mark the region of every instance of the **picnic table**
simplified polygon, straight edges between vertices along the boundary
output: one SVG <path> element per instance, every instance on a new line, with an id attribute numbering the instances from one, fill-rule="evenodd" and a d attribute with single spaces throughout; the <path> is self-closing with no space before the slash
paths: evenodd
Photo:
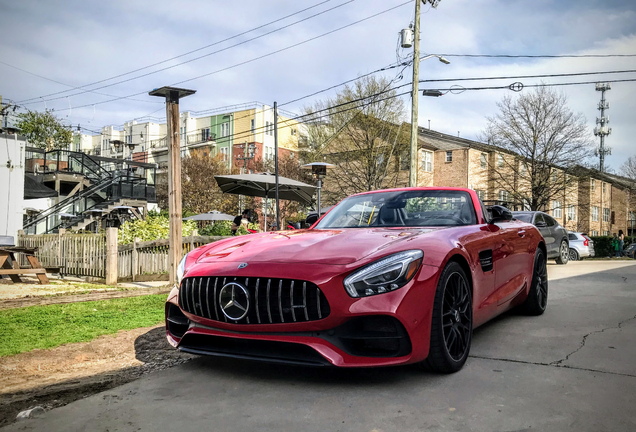
<path id="1" fill-rule="evenodd" d="M 59 268 L 46 268 L 41 265 L 38 259 L 35 255 L 37 248 L 32 248 L 16 246 L 0 246 L 0 275 L 8 275 L 11 279 L 13 283 L 21 283 L 20 275 L 35 274 L 41 284 L 48 284 L 49 280 L 46 275 L 47 271 L 51 273 L 55 272 L 59 272 Z M 30 267 L 21 267 L 18 261 L 15 257 L 15 253 L 22 253 L 25 255 Z"/>

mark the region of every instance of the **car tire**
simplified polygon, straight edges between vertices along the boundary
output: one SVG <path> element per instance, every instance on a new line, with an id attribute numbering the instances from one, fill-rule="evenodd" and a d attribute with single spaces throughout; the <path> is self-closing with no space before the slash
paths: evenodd
<path id="1" fill-rule="evenodd" d="M 473 321 L 472 298 L 472 291 L 469 280 L 461 266 L 456 262 L 450 262 L 443 270 L 438 283 L 433 308 L 429 356 L 423 364 L 429 370 L 440 373 L 453 373 L 459 371 L 467 360 L 472 340 Z"/>
<path id="2" fill-rule="evenodd" d="M 575 249 L 571 248 L 569 250 L 569 261 L 578 261 L 580 258 L 578 253 Z"/>
<path id="3" fill-rule="evenodd" d="M 569 259 L 569 248 L 568 243 L 564 240 L 562 240 L 562 241 L 559 248 L 558 255 L 555 260 L 557 264 L 562 265 L 564 265 L 568 263 Z"/>
<path id="4" fill-rule="evenodd" d="M 524 302 L 520 306 L 523 312 L 528 315 L 538 316 L 543 314 L 547 308 L 548 292 L 547 262 L 543 249 L 537 248 L 535 255 L 532 277 L 532 280 L 528 296 Z"/>

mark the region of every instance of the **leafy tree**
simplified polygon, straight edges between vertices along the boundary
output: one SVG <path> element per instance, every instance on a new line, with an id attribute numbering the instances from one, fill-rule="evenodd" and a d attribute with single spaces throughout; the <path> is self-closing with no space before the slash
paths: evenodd
<path id="1" fill-rule="evenodd" d="M 56 149 L 66 149 L 72 142 L 73 136 L 70 126 L 63 125 L 60 120 L 48 109 L 43 112 L 28 111 L 27 113 L 18 114 L 19 120 L 17 126 L 21 129 L 21 133 L 26 136 L 29 143 L 37 147 L 49 150 Z"/>
<path id="2" fill-rule="evenodd" d="M 310 115 L 308 121 L 308 138 L 302 154 L 304 162 L 324 161 L 334 164 L 335 168 L 329 172 L 324 184 L 325 202 L 334 203 L 351 194 L 378 189 L 397 186 L 401 158 L 408 157 L 409 136 L 407 128 L 401 126 L 404 113 L 404 105 L 402 100 L 394 97 L 396 92 L 389 89 L 392 83 L 385 78 L 365 77 L 346 87 L 332 99 L 317 102 L 304 110 Z"/>
<path id="3" fill-rule="evenodd" d="M 546 209 L 552 200 L 562 198 L 566 189 L 573 184 L 570 171 L 591 155 L 593 147 L 583 114 L 574 114 L 568 106 L 566 96 L 548 87 L 542 86 L 529 93 L 524 93 L 514 98 L 507 95 L 498 105 L 500 111 L 496 116 L 487 118 L 487 126 L 481 137 L 482 141 L 506 150 L 489 160 L 495 188 L 508 191 L 510 201 L 522 203 L 534 210 Z"/>

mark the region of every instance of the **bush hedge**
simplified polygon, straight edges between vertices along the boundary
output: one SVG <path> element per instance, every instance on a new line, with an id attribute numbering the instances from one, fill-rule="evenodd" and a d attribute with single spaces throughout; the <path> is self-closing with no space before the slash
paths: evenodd
<path id="1" fill-rule="evenodd" d="M 595 257 L 604 257 L 615 256 L 615 251 L 611 246 L 612 236 L 590 236 L 590 238 L 594 243 Z M 632 236 L 626 236 L 624 242 L 624 249 L 633 242 L 636 241 L 636 237 Z"/>

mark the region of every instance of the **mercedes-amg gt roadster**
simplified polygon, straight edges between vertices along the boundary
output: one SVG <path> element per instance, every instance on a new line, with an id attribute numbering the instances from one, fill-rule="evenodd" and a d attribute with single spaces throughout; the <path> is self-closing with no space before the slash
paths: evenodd
<path id="1" fill-rule="evenodd" d="M 178 284 L 169 295 L 165 308 L 167 339 L 176 348 L 190 353 L 310 365 L 331 365 L 343 367 L 368 367 L 420 363 L 435 371 L 448 373 L 460 370 L 468 358 L 473 329 L 505 311 L 517 306 L 530 315 L 541 315 L 547 307 L 548 284 L 546 262 L 546 244 L 534 225 L 513 219 L 510 211 L 500 206 L 485 208 L 473 190 L 440 187 L 383 190 L 353 195 L 343 200 L 308 229 L 245 235 L 222 240 L 190 251 L 179 265 Z"/>

